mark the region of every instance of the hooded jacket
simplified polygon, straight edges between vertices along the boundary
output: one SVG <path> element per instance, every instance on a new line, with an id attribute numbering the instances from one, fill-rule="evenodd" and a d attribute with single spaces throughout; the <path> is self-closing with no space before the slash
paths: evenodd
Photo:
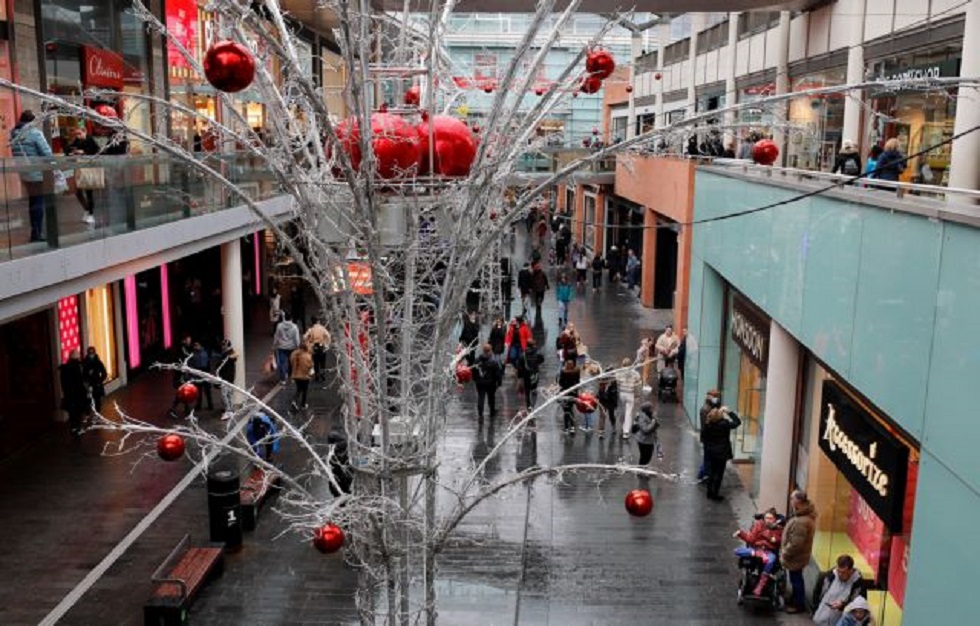
<path id="1" fill-rule="evenodd" d="M 840 601 L 846 606 L 863 592 L 860 570 L 854 569 L 851 574 L 846 580 L 842 580 L 838 575 L 836 567 L 822 576 L 816 586 L 812 604 L 816 607 L 813 617 L 814 623 L 821 626 L 835 626 L 843 614 L 842 610 L 835 609 L 830 605 Z"/>
<path id="2" fill-rule="evenodd" d="M 836 626 L 869 626 L 875 622 L 870 612 L 870 606 L 867 600 L 862 596 L 858 596 L 845 607 L 843 616 Z M 852 612 L 857 609 L 863 609 L 869 612 L 867 616 L 864 620 L 858 619 Z"/>
<path id="3" fill-rule="evenodd" d="M 10 133 L 10 144 L 11 154 L 15 157 L 26 157 L 30 158 L 45 157 L 51 157 L 53 153 L 43 134 L 37 127 L 30 124 L 18 123 Z M 25 182 L 43 182 L 43 171 L 38 169 L 34 171 L 25 171 L 20 173 L 21 180 Z"/>
<path id="4" fill-rule="evenodd" d="M 298 328 L 292 321 L 286 320 L 279 323 L 275 331 L 273 341 L 273 348 L 292 351 L 299 347 L 301 340 Z"/>
<path id="5" fill-rule="evenodd" d="M 635 439 L 639 444 L 646 444 L 651 445 L 657 443 L 657 430 L 659 426 L 659 422 L 651 413 L 641 410 L 637 415 L 634 424 L 636 430 Z"/>
<path id="6" fill-rule="evenodd" d="M 798 571 L 804 569 L 809 562 L 812 550 L 813 539 L 815 534 L 817 513 L 815 508 L 811 502 L 806 502 L 790 519 L 787 523 L 783 535 L 783 541 L 780 556 L 783 567 L 788 571 Z"/>

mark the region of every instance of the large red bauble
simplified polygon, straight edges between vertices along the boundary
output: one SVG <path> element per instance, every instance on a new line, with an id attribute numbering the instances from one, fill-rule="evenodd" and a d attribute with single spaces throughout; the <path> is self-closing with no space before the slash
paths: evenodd
<path id="1" fill-rule="evenodd" d="M 608 51 L 602 50 L 597 50 L 589 53 L 586 59 L 586 71 L 592 76 L 594 76 L 601 80 L 610 76 L 613 72 L 615 68 L 615 62 L 613 56 Z"/>
<path id="2" fill-rule="evenodd" d="M 377 163 L 377 173 L 379 177 L 389 179 L 414 173 L 418 169 L 420 154 L 420 144 L 417 132 L 409 123 L 399 116 L 393 114 L 378 112 L 371 115 L 372 135 L 372 145 Z M 339 123 L 335 129 L 338 139 L 350 158 L 353 169 L 359 170 L 362 157 L 359 142 L 359 127 L 356 118 L 350 118 Z"/>
<path id="3" fill-rule="evenodd" d="M 464 122 L 453 117 L 444 115 L 436 115 L 426 122 L 420 124 L 417 131 L 420 142 L 421 163 L 419 172 L 426 175 L 431 170 L 437 174 L 448 176 L 467 176 L 476 156 L 477 146 L 474 135 Z M 429 131 L 431 123 L 435 143 L 434 148 L 435 166 L 430 168 L 429 157 Z"/>
<path id="4" fill-rule="evenodd" d="M 595 94 L 601 87 L 602 83 L 602 79 L 594 75 L 590 75 L 583 78 L 580 87 L 580 91 L 587 94 Z"/>
<path id="5" fill-rule="evenodd" d="M 196 404 L 199 396 L 199 391 L 196 385 L 192 383 L 184 383 L 177 389 L 177 398 L 179 402 L 189 405 Z"/>
<path id="6" fill-rule="evenodd" d="M 251 53 L 242 45 L 232 41 L 227 40 L 214 43 L 207 51 L 203 61 L 203 68 L 208 82 L 218 90 L 229 93 L 239 92 L 249 87 L 255 77 L 255 62 Z"/>
<path id="7" fill-rule="evenodd" d="M 343 530 L 333 523 L 327 523 L 324 526 L 314 529 L 313 538 L 313 544 L 316 549 L 322 553 L 327 554 L 333 553 L 337 551 L 344 545 L 345 537 Z"/>
<path id="8" fill-rule="evenodd" d="M 421 96 L 421 88 L 417 85 L 413 85 L 404 93 L 404 104 L 411 106 L 417 106 L 420 104 Z"/>
<path id="9" fill-rule="evenodd" d="M 577 410 L 581 413 L 585 413 L 594 412 L 598 406 L 598 401 L 595 395 L 588 392 L 580 392 L 577 398 L 575 405 Z"/>
<path id="10" fill-rule="evenodd" d="M 779 155 L 779 148 L 771 139 L 762 139 L 754 144 L 752 152 L 753 159 L 757 164 L 769 166 L 776 162 Z"/>
<path id="11" fill-rule="evenodd" d="M 459 363 L 456 368 L 456 379 L 458 384 L 465 384 L 471 381 L 473 377 L 472 370 L 470 367 L 462 363 Z"/>
<path id="12" fill-rule="evenodd" d="M 649 491 L 642 489 L 637 489 L 629 492 L 625 499 L 625 506 L 630 515 L 641 517 L 648 515 L 652 512 L 653 506 L 653 498 Z"/>
<path id="13" fill-rule="evenodd" d="M 118 117 L 118 113 L 116 109 L 110 105 L 102 103 L 95 106 L 93 110 L 99 115 L 106 118 L 117 119 Z"/>
<path id="14" fill-rule="evenodd" d="M 185 449 L 185 443 L 183 437 L 177 434 L 171 433 L 159 438 L 157 445 L 157 451 L 160 458 L 166 461 L 175 461 L 183 456 Z"/>

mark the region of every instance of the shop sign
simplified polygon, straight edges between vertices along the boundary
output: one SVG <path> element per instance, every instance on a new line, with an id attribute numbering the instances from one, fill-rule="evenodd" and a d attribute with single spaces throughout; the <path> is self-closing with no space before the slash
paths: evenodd
<path id="1" fill-rule="evenodd" d="M 928 65 L 908 68 L 888 74 L 882 74 L 878 79 L 886 81 L 921 80 L 955 76 L 959 76 L 959 60 L 949 60 Z"/>
<path id="2" fill-rule="evenodd" d="M 909 449 L 879 424 L 875 417 L 854 400 L 833 379 L 823 382 L 819 445 L 821 449 L 858 492 L 871 509 L 892 533 L 902 532 L 906 480 Z"/>
<path id="3" fill-rule="evenodd" d="M 734 293 L 730 318 L 730 326 L 732 339 L 749 359 L 765 374 L 767 367 L 769 327 L 770 323 L 768 318 L 738 293 Z"/>
<path id="4" fill-rule="evenodd" d="M 83 82 L 86 87 L 100 87 L 114 89 L 122 89 L 124 82 L 124 63 L 121 56 L 111 51 L 86 46 L 82 46 L 82 72 Z"/>

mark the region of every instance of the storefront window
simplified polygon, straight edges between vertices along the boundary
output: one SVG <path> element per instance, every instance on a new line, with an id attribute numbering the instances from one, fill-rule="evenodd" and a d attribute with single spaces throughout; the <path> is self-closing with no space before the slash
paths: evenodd
<path id="1" fill-rule="evenodd" d="M 108 375 L 107 382 L 113 380 L 118 377 L 118 364 L 116 356 L 116 341 L 114 317 L 114 299 L 110 286 L 103 286 L 85 291 L 86 348 L 94 347 L 105 365 Z"/>
<path id="2" fill-rule="evenodd" d="M 743 423 L 734 433 L 733 450 L 735 467 L 752 499 L 758 495 L 761 472 L 762 439 L 766 386 L 766 368 L 769 320 L 744 298 L 733 290 L 729 290 L 724 351 L 722 389 L 723 403 L 736 411 Z"/>
<path id="3" fill-rule="evenodd" d="M 825 171 L 832 169 L 835 158 L 844 138 L 857 142 L 859 137 L 842 138 L 844 102 L 843 94 L 829 94 L 821 96 L 793 98 L 789 104 L 789 120 L 792 126 L 787 147 L 787 162 L 789 167 L 812 170 Z M 790 79 L 794 92 L 845 84 L 846 68 L 837 68 Z"/>
<path id="4" fill-rule="evenodd" d="M 868 597 L 877 625 L 896 626 L 901 624 L 918 466 L 918 452 L 897 435 L 885 419 L 879 416 L 862 400 L 853 396 L 814 360 L 807 365 L 803 424 L 797 464 L 796 479 L 798 486 L 807 490 L 819 513 L 812 555 L 822 572 L 833 568 L 839 555 L 850 555 L 869 586 Z M 862 454 L 869 459 L 874 471 L 858 472 L 852 468 Z"/>

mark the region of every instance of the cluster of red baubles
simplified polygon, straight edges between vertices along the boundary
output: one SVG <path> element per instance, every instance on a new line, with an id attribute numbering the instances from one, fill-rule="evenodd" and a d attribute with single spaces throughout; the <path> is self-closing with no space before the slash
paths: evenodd
<path id="1" fill-rule="evenodd" d="M 609 77 L 615 69 L 615 62 L 611 53 L 605 50 L 600 49 L 590 51 L 587 55 L 585 64 L 587 74 L 582 79 L 579 86 L 579 91 L 588 94 L 594 94 L 601 88 L 603 80 Z"/>

